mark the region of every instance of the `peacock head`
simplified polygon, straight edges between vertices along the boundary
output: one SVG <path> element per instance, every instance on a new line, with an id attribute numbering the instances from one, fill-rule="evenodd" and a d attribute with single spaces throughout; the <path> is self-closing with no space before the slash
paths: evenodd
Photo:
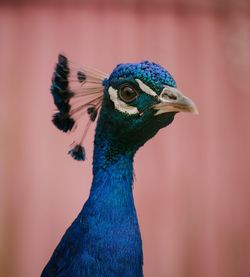
<path id="1" fill-rule="evenodd" d="M 103 124 L 103 120 L 107 122 L 106 128 L 110 128 L 110 133 L 114 135 L 114 140 L 131 148 L 137 148 L 144 144 L 145 142 L 156 134 L 158 130 L 170 124 L 173 120 L 176 113 L 181 112 L 185 112 L 198 113 L 197 109 L 194 103 L 188 98 L 183 95 L 176 87 L 176 83 L 170 73 L 161 66 L 152 62 L 146 61 L 138 63 L 134 63 L 118 64 L 109 77 L 105 79 L 103 83 L 105 88 L 101 114 L 99 124 Z"/>
<path id="2" fill-rule="evenodd" d="M 96 119 L 100 109 L 101 111 L 98 121 L 97 132 L 97 137 L 99 137 L 105 132 L 114 143 L 119 144 L 119 147 L 126 149 L 136 150 L 157 133 L 161 128 L 165 127 L 171 123 L 178 112 L 185 112 L 198 113 L 197 109 L 192 100 L 183 95 L 176 87 L 176 83 L 170 73 L 161 66 L 152 62 L 146 61 L 138 63 L 129 63 L 117 65 L 113 72 L 108 76 L 99 72 L 83 69 L 75 71 L 71 70 L 67 58 L 59 54 L 59 58 L 52 81 L 51 92 L 54 98 L 54 102 L 59 111 L 54 115 L 53 120 L 54 124 L 61 130 L 65 132 L 71 131 L 76 124 L 79 117 L 79 113 L 86 111 L 89 116 L 89 123 Z M 75 159 L 83 160 L 85 156 L 84 149 L 82 145 L 83 140 L 86 134 L 86 129 L 82 138 L 69 152 Z M 73 81 L 78 87 L 71 85 Z M 79 100 L 76 105 L 75 99 Z"/>

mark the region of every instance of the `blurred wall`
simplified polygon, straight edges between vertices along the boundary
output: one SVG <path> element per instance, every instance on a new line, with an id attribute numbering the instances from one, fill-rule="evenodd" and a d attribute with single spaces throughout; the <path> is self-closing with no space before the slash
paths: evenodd
<path id="1" fill-rule="evenodd" d="M 250 93 L 249 89 L 250 63 L 250 15 L 248 1 L 146 1 L 89 1 L 55 2 L 51 4 L 37 4 L 0 1 L 0 133 L 0 242 L 1 276 L 26 277 L 38 276 L 64 232 L 81 208 L 88 196 L 91 180 L 92 145 L 94 125 L 88 135 L 86 142 L 88 160 L 84 163 L 77 163 L 66 154 L 72 139 L 56 130 L 50 121 L 54 108 L 49 91 L 51 74 L 59 52 L 67 54 L 71 60 L 109 73 L 117 63 L 141 61 L 147 59 L 160 63 L 172 73 L 180 89 L 195 101 L 200 111 L 200 115 L 179 114 L 171 126 L 162 131 L 139 151 L 135 161 L 136 181 L 134 187 L 135 200 L 143 238 L 145 277 L 250 277 L 250 145 L 249 113 Z"/>

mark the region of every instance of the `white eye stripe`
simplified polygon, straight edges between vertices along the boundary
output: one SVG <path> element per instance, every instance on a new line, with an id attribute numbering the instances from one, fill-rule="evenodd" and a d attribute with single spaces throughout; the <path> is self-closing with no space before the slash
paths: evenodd
<path id="1" fill-rule="evenodd" d="M 151 89 L 150 87 L 145 84 L 139 79 L 135 79 L 142 91 L 149 95 L 150 95 L 154 97 L 158 96 L 156 92 Z"/>
<path id="2" fill-rule="evenodd" d="M 137 108 L 133 106 L 131 106 L 127 104 L 120 99 L 119 99 L 118 95 L 117 90 L 110 86 L 108 90 L 110 97 L 111 101 L 114 103 L 115 108 L 121 112 L 126 113 L 130 115 L 135 114 L 139 114 L 139 112 Z"/>

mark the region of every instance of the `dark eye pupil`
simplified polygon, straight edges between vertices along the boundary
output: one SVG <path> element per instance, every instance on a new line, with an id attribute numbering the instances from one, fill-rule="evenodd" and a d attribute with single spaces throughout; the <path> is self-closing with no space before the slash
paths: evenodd
<path id="1" fill-rule="evenodd" d="M 137 96 L 137 93 L 132 87 L 126 86 L 122 87 L 121 87 L 119 91 L 119 95 L 122 100 L 126 102 L 130 102 L 134 100 Z"/>

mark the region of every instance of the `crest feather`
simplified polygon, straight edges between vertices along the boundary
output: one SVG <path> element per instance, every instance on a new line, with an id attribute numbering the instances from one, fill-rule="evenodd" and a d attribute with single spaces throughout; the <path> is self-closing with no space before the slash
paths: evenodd
<path id="1" fill-rule="evenodd" d="M 86 114 L 89 118 L 87 125 L 79 142 L 73 143 L 76 145 L 68 152 L 75 160 L 85 160 L 85 151 L 82 144 L 90 125 L 90 123 L 95 121 L 101 106 L 104 88 L 103 82 L 109 76 L 103 73 L 86 67 L 82 68 L 78 68 L 68 60 L 66 56 L 59 54 L 58 59 L 52 78 L 52 84 L 50 89 L 57 111 L 53 116 L 52 121 L 58 129 L 64 132 L 69 132 L 74 131 L 77 127 L 77 122 Z"/>

